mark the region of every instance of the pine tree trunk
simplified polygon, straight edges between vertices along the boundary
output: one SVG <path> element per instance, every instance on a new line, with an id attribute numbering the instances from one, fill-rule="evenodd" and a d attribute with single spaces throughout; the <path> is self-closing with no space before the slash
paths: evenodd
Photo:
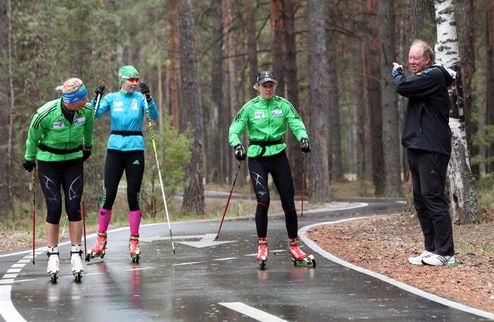
<path id="1" fill-rule="evenodd" d="M 195 24 L 193 14 L 192 0 L 180 0 L 179 7 L 179 26 L 181 40 L 180 49 L 180 57 L 181 81 L 183 92 L 188 94 L 183 97 L 184 106 L 186 107 L 193 133 L 193 142 L 191 146 L 191 161 L 187 168 L 187 186 L 184 192 L 182 208 L 184 213 L 194 213 L 203 216 L 205 208 L 203 178 L 203 145 L 204 137 L 201 96 L 199 85 L 196 56 L 195 33 Z"/>
<path id="2" fill-rule="evenodd" d="M 8 208 L 9 192 L 9 172 L 7 167 L 9 155 L 7 150 L 8 142 L 8 137 L 9 127 L 5 125 L 9 124 L 9 100 L 10 96 L 9 87 L 9 80 L 10 76 L 8 66 L 10 65 L 9 56 L 9 16 L 8 11 L 9 1 L 0 1 L 0 60 L 2 63 L 0 69 L 0 123 L 4 126 L 0 126 L 0 215 L 1 217 Z M 9 62 L 7 64 L 3 62 Z"/>
<path id="3" fill-rule="evenodd" d="M 185 128 L 181 126 L 180 122 L 179 101 L 179 86 L 178 86 L 180 77 L 179 64 L 179 48 L 180 44 L 178 32 L 178 0 L 174 0 L 169 3 L 170 20 L 168 20 L 170 32 L 168 51 L 168 56 L 170 61 L 169 68 L 169 90 L 170 96 L 169 100 L 170 104 L 170 111 L 173 127 L 181 132 L 185 130 Z"/>
<path id="4" fill-rule="evenodd" d="M 368 119 L 366 111 L 365 93 L 364 74 L 362 55 L 363 49 L 363 45 L 361 41 L 356 44 L 354 53 L 355 60 L 353 64 L 353 73 L 356 84 L 356 108 L 355 112 L 356 120 L 355 138 L 356 156 L 356 172 L 358 181 L 363 181 L 366 177 L 365 164 L 366 166 L 367 153 L 365 120 Z"/>
<path id="5" fill-rule="evenodd" d="M 281 96 L 286 97 L 285 91 L 284 68 L 283 41 L 283 21 L 281 13 L 281 0 L 270 0 L 270 9 L 271 29 L 272 33 L 271 48 L 272 61 L 273 67 L 273 71 L 278 79 L 276 94 Z"/>
<path id="6" fill-rule="evenodd" d="M 230 150 L 228 146 L 227 131 L 227 125 L 219 123 L 221 119 L 220 115 L 225 114 L 223 100 L 223 92 L 222 88 L 223 82 L 223 34 L 222 15 L 223 13 L 221 1 L 216 1 L 212 3 L 212 36 L 213 40 L 212 49 L 211 92 L 211 100 L 210 115 L 207 119 L 210 131 L 208 149 L 208 170 L 214 182 L 225 182 L 226 172 L 226 158 L 231 156 Z"/>
<path id="7" fill-rule="evenodd" d="M 330 198 L 327 142 L 328 138 L 328 133 L 326 123 L 327 117 L 327 108 L 329 104 L 329 95 L 328 84 L 329 80 L 326 43 L 325 0 L 309 0 L 309 74 L 312 75 L 309 81 L 309 87 L 310 97 L 309 101 L 310 111 L 310 137 L 313 149 L 310 155 L 309 178 L 309 194 L 311 201 L 318 202 L 329 202 Z"/>
<path id="8" fill-rule="evenodd" d="M 378 12 L 380 21 L 379 28 L 379 34 L 382 44 L 382 48 L 380 58 L 380 67 L 381 74 L 380 83 L 382 106 L 382 143 L 385 148 L 383 150 L 385 183 L 384 196 L 389 197 L 398 197 L 402 196 L 401 181 L 400 150 L 397 100 L 394 87 L 389 76 L 389 67 L 395 59 L 395 51 L 396 43 L 394 35 L 395 20 L 393 3 L 385 0 L 379 2 Z"/>
<path id="9" fill-rule="evenodd" d="M 284 0 L 284 35 L 286 48 L 285 53 L 285 65 L 286 97 L 298 111 L 304 121 L 306 113 L 300 105 L 299 96 L 299 88 L 297 62 L 297 47 L 295 29 L 295 1 L 291 0 Z M 288 154 L 293 174 L 295 193 L 297 195 L 301 194 L 302 182 L 302 178 L 304 175 L 304 169 L 306 165 L 304 163 L 304 155 L 300 152 L 299 143 L 291 133 L 288 133 L 286 138 L 288 147 Z"/>
<path id="10" fill-rule="evenodd" d="M 334 181 L 339 181 L 343 179 L 342 151 L 341 144 L 340 106 L 339 102 L 338 79 L 338 71 L 337 66 L 338 62 L 337 51 L 337 43 L 336 32 L 333 31 L 329 34 L 327 47 L 329 64 L 329 111 L 328 115 L 329 135 L 328 139 L 329 143 L 328 149 L 330 153 L 328 157 L 329 159 L 329 163 L 330 179 Z M 331 1 L 329 7 L 327 8 L 330 21 L 331 30 L 336 30 L 337 26 L 336 19 L 337 15 L 335 11 L 336 5 L 336 1 Z"/>
<path id="11" fill-rule="evenodd" d="M 384 193 L 385 184 L 382 134 L 382 107 L 380 87 L 380 82 L 376 75 L 380 75 L 380 68 L 379 57 L 381 49 L 381 44 L 378 37 L 379 31 L 377 15 L 377 5 L 376 0 L 367 0 L 367 33 L 365 34 L 364 63 L 366 70 L 366 75 L 365 79 L 368 108 L 368 125 L 369 151 L 371 162 L 372 181 L 373 181 L 375 190 L 374 194 L 381 197 Z"/>
<path id="12" fill-rule="evenodd" d="M 485 84 L 485 122 L 488 127 L 494 125 L 494 4 L 492 0 L 486 0 L 485 3 L 486 7 L 485 14 L 485 57 L 486 61 L 485 66 L 486 79 Z M 494 171 L 494 143 L 490 143 L 487 148 L 486 155 L 487 161 L 486 171 L 490 172 Z"/>
<path id="13" fill-rule="evenodd" d="M 236 31 L 234 27 L 234 9 L 232 0 L 224 0 L 224 24 L 226 36 L 225 39 L 225 52 L 227 59 L 227 73 L 228 99 L 229 115 L 228 124 L 230 124 L 240 108 L 238 97 L 238 87 L 236 78 L 237 72 L 236 47 Z M 230 157 L 229 161 L 230 161 L 229 177 L 232 178 L 236 170 L 236 165 L 233 161 L 233 157 Z M 238 179 L 237 179 L 239 186 L 246 182 L 243 175 L 239 175 Z M 245 170 L 248 167 L 244 167 Z M 227 127 L 226 131 L 228 131 Z"/>
<path id="14" fill-rule="evenodd" d="M 460 103 L 463 96 L 461 90 L 461 79 L 457 80 L 453 89 L 454 97 L 453 106 L 453 111 L 450 116 L 450 127 L 452 131 L 452 150 L 451 157 L 448 168 L 449 190 L 449 195 L 452 213 L 451 214 L 453 222 L 460 224 L 470 223 L 481 215 L 473 182 L 469 161 L 467 142 L 464 127 L 460 120 L 463 116 L 463 108 Z M 435 8 L 437 25 L 436 62 L 446 67 L 454 69 L 460 65 L 460 59 L 454 12 L 453 0 L 435 0 L 434 4 Z"/>
<path id="15" fill-rule="evenodd" d="M 476 121 L 473 119 L 472 92 L 472 80 L 475 69 L 474 60 L 475 40 L 473 26 L 473 0 L 457 0 L 459 10 L 455 10 L 458 13 L 457 26 L 460 41 L 459 43 L 461 62 L 461 80 L 463 92 L 463 97 L 464 123 L 468 149 L 470 156 L 478 155 L 479 151 L 478 145 L 474 144 L 474 137 L 478 135 L 478 129 Z M 472 174 L 479 176 L 479 165 L 471 163 Z"/>

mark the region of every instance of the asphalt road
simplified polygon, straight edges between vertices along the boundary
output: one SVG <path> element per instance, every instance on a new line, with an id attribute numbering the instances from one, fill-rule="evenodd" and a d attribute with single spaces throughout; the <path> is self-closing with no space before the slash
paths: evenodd
<path id="1" fill-rule="evenodd" d="M 324 253 L 309 241 L 302 246 L 305 252 L 314 253 L 317 263 L 316 269 L 294 266 L 287 252 L 286 233 L 283 216 L 270 216 L 268 234 L 270 251 L 266 270 L 260 271 L 254 257 L 256 249 L 255 228 L 253 218 L 226 220 L 219 241 L 213 241 L 219 221 L 207 221 L 187 223 L 172 223 L 176 254 L 172 254 L 167 224 L 141 225 L 141 246 L 142 256 L 139 264 L 131 264 L 128 252 L 128 227 L 109 232 L 107 256 L 102 260 L 96 259 L 85 265 L 85 274 L 81 283 L 75 283 L 70 271 L 68 245 L 61 246 L 61 275 L 57 284 L 52 285 L 46 273 L 47 256 L 39 250 L 36 265 L 32 265 L 30 251 L 13 254 L 0 254 L 0 272 L 4 274 L 0 282 L 0 315 L 4 321 L 252 321 L 346 321 L 350 320 L 385 321 L 485 321 L 492 317 L 445 305 L 439 301 L 415 294 L 385 281 L 324 257 Z M 299 221 L 299 227 L 361 216 L 367 216 L 399 210 L 403 205 L 393 200 L 367 201 L 369 206 L 357 209 L 305 214 Z M 88 248 L 93 244 L 95 239 L 92 235 L 88 240 Z"/>

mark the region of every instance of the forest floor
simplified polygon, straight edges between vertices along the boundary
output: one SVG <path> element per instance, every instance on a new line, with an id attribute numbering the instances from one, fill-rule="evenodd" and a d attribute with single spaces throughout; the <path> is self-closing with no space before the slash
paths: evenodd
<path id="1" fill-rule="evenodd" d="M 404 215 L 390 214 L 351 221 L 330 225 L 321 226 L 309 232 L 309 237 L 317 243 L 325 250 L 338 257 L 357 266 L 379 273 L 401 282 L 436 295 L 473 307 L 494 313 L 494 218 L 489 218 L 484 223 L 459 226 L 454 225 L 455 257 L 457 265 L 444 267 L 418 266 L 409 264 L 407 258 L 412 255 L 418 255 L 423 249 L 423 239 L 418 220 Z"/>

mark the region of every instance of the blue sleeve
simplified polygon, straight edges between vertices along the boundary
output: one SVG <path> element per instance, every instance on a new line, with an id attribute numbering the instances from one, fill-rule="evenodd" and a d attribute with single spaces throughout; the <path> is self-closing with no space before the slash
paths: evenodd
<path id="1" fill-rule="evenodd" d="M 155 102 L 154 99 L 151 99 L 147 104 L 149 111 L 149 115 L 151 119 L 155 120 L 157 119 L 159 115 L 159 111 L 158 110 Z M 145 108 L 146 104 L 146 99 L 143 95 L 142 97 L 142 103 Z M 146 113 L 147 116 L 147 111 L 145 111 Z"/>
<path id="2" fill-rule="evenodd" d="M 95 118 L 99 118 L 100 117 L 104 114 L 109 111 L 111 104 L 111 98 L 108 96 L 110 95 L 107 95 L 102 98 L 101 98 L 95 114 Z M 95 100 L 93 100 L 93 104 L 95 104 Z M 94 107 L 93 105 L 93 109 L 96 109 L 95 105 Z"/>

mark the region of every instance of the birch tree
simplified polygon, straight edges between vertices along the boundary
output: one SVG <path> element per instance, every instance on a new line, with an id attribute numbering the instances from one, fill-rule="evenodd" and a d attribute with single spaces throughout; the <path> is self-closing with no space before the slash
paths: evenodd
<path id="1" fill-rule="evenodd" d="M 480 217 L 480 210 L 473 182 L 473 178 L 470 167 L 466 136 L 464 127 L 464 123 L 460 120 L 463 115 L 463 108 L 461 104 L 463 94 L 461 91 L 461 79 L 457 76 L 453 88 L 449 95 L 455 100 L 452 103 L 453 110 L 450 114 L 449 123 L 452 133 L 452 148 L 451 157 L 448 168 L 449 190 L 449 194 L 452 219 L 454 223 L 463 224 L 471 223 Z M 454 12 L 453 0 L 435 0 L 434 4 L 436 20 L 437 40 L 435 48 L 436 58 L 436 62 L 446 67 L 457 71 L 461 71 L 461 64 Z"/>

